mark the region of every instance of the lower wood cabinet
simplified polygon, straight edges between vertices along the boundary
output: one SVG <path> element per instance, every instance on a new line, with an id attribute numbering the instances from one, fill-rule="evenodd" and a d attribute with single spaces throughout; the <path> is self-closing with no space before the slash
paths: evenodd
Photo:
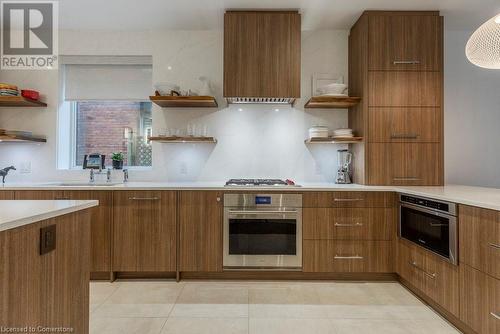
<path id="1" fill-rule="evenodd" d="M 451 313 L 458 317 L 459 313 L 459 267 L 451 264 L 430 252 L 403 240 L 399 240 L 398 245 L 398 254 L 397 273 L 405 280 Z"/>
<path id="2" fill-rule="evenodd" d="M 215 272 L 222 271 L 222 252 L 223 248 L 222 239 L 222 192 L 214 191 L 179 191 L 179 227 L 180 231 L 179 262 L 179 270 L 190 272 Z"/>
<path id="3" fill-rule="evenodd" d="M 390 240 L 394 238 L 395 232 L 396 210 L 393 208 L 303 208 L 303 238 L 308 239 L 325 240 L 329 239 L 346 240 Z"/>
<path id="4" fill-rule="evenodd" d="M 393 272 L 393 266 L 392 241 L 352 241 L 330 240 L 303 240 L 303 272 L 382 272 L 386 273 Z"/>
<path id="5" fill-rule="evenodd" d="M 359 191 L 326 191 L 322 192 L 303 192 L 303 208 L 343 208 L 384 207 L 393 207 L 396 203 L 395 198 L 395 194 L 391 192 Z"/>
<path id="6" fill-rule="evenodd" d="M 72 333 L 89 333 L 89 278 L 90 210 L 84 210 L 13 229 L 0 232 L 0 325 L 5 328 L 14 327 L 38 326 L 55 328 L 59 327 L 72 328 Z M 55 249 L 40 256 L 40 228 L 55 225 L 56 241 Z M 38 333 L 51 331 L 44 329 L 35 331 Z"/>
<path id="7" fill-rule="evenodd" d="M 176 191 L 115 191 L 113 197 L 113 271 L 118 272 L 172 272 L 176 271 Z"/>
<path id="8" fill-rule="evenodd" d="M 500 211 L 496 211 L 463 205 L 459 205 L 459 256 L 460 262 L 468 265 L 499 279 L 500 279 Z"/>
<path id="9" fill-rule="evenodd" d="M 14 200 L 15 196 L 13 191 L 0 191 L 0 200 Z"/>
<path id="10" fill-rule="evenodd" d="M 500 280 L 486 274 L 465 264 L 460 264 L 460 319 L 475 331 L 481 334 L 496 334 L 500 333 Z"/>

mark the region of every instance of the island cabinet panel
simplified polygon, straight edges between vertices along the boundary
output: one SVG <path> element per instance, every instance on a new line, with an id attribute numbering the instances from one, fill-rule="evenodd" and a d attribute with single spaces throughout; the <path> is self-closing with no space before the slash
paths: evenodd
<path id="1" fill-rule="evenodd" d="M 382 272 L 386 273 L 393 272 L 392 256 L 392 242 L 388 241 L 355 241 L 333 240 L 304 240 L 303 249 L 303 272 Z"/>
<path id="2" fill-rule="evenodd" d="M 486 274 L 463 263 L 460 267 L 460 319 L 476 332 L 482 334 L 496 334 L 500 333 L 500 280 Z"/>
<path id="3" fill-rule="evenodd" d="M 222 222 L 223 218 L 222 209 L 222 193 L 217 191 L 179 191 L 179 227 L 180 231 L 179 264 L 179 270 L 187 272 L 217 272 L 222 271 L 222 252 L 223 248 L 222 233 Z"/>
<path id="4" fill-rule="evenodd" d="M 459 205 L 459 256 L 460 262 L 468 265 L 494 277 L 500 280 L 500 212 L 492 210 L 485 209 L 463 205 Z"/>
<path id="5" fill-rule="evenodd" d="M 46 328 L 71 328 L 73 333 L 89 333 L 89 274 L 90 214 L 89 210 L 85 210 L 6 231 L 0 233 L 0 311 L 0 324 L 4 327 L 12 327 L 23 328 L 27 326 Z M 55 225 L 56 241 L 55 249 L 40 256 L 40 240 L 41 228 Z M 42 332 L 39 328 L 37 332 Z"/>
<path id="6" fill-rule="evenodd" d="M 14 200 L 15 196 L 13 191 L 0 191 L 0 200 Z"/>
<path id="7" fill-rule="evenodd" d="M 393 15 L 388 14 L 386 15 L 374 15 L 369 17 L 369 27 L 368 32 L 369 44 L 369 70 L 392 70 L 396 71 L 405 70 L 428 71 L 437 71 L 441 70 L 442 38 L 443 34 L 442 29 L 442 19 L 437 15 L 430 13 L 426 15 L 403 15 L 399 14 Z"/>
<path id="8" fill-rule="evenodd" d="M 172 272 L 176 271 L 176 192 L 172 191 L 115 191 L 113 195 L 113 272 Z"/>
<path id="9" fill-rule="evenodd" d="M 400 276 L 414 287 L 443 307 L 443 308 L 458 317 L 459 313 L 459 267 L 452 264 L 433 254 L 428 251 L 403 240 L 399 240 L 398 245 L 398 255 L 397 272 Z"/>
<path id="10" fill-rule="evenodd" d="M 24 190 L 15 192 L 15 198 L 18 200 L 99 200 L 99 205 L 90 209 L 91 215 L 91 243 L 90 247 L 91 251 L 91 272 L 111 272 L 111 245 L 112 223 L 112 201 L 113 191 L 97 191 L 75 190 L 71 191 L 63 190 Z"/>

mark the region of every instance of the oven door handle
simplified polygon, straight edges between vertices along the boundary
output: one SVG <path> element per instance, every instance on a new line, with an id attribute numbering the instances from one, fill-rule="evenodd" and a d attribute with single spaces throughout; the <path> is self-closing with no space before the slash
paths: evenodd
<path id="1" fill-rule="evenodd" d="M 296 210 L 284 210 L 282 211 L 278 210 L 268 211 L 255 211 L 235 210 L 228 210 L 229 214 L 236 215 L 236 214 L 253 215 L 257 215 L 276 214 L 296 214 L 299 212 Z"/>

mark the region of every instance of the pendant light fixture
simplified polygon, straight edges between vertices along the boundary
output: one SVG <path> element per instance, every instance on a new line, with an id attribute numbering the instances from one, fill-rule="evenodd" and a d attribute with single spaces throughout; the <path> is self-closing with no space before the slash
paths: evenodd
<path id="1" fill-rule="evenodd" d="M 475 65 L 483 68 L 494 69 L 500 69 L 500 14 L 497 15 L 486 22 L 477 29 L 471 36 L 466 45 L 466 55 L 469 61 Z"/>

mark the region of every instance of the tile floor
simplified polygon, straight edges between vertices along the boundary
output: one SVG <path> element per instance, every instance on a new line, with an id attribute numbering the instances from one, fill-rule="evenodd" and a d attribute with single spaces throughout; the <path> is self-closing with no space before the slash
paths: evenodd
<path id="1" fill-rule="evenodd" d="M 186 281 L 179 283 L 168 281 L 120 281 L 115 283 L 93 282 L 90 288 L 90 334 L 272 334 L 310 334 L 368 334 L 373 333 L 446 334 L 459 332 L 428 307 L 397 283 L 310 282 L 264 282 Z"/>

